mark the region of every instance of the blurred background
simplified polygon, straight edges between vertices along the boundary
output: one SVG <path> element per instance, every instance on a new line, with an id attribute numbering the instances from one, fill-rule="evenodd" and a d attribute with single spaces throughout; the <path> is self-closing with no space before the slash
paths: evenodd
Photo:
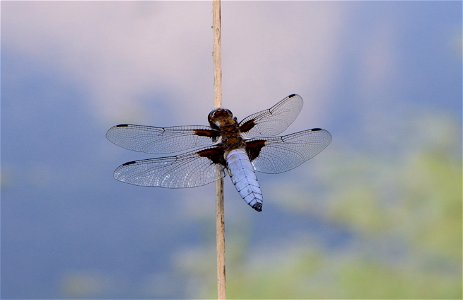
<path id="1" fill-rule="evenodd" d="M 226 246 L 228 297 L 241 298 L 462 298 L 462 189 L 461 156 L 462 56 L 461 1 L 353 2 L 225 2 L 222 6 L 223 103 L 239 118 L 267 108 L 291 93 L 298 93 L 305 99 L 303 111 L 288 132 L 317 127 L 328 129 L 334 137 L 331 145 L 314 159 L 292 171 L 277 175 L 258 174 L 264 197 L 263 213 L 257 213 L 244 203 L 228 178 L 225 182 Z M 150 157 L 116 147 L 105 139 L 105 131 L 119 122 L 159 126 L 207 123 L 207 115 L 213 107 L 212 36 L 212 8 L 209 2 L 1 2 L 1 298 L 216 298 L 214 185 L 184 190 L 134 187 L 113 180 L 112 170 L 125 161 Z"/>

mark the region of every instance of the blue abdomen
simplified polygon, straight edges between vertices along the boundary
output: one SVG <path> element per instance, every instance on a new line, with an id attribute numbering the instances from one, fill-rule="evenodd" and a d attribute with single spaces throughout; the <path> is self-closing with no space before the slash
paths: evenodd
<path id="1" fill-rule="evenodd" d="M 227 165 L 233 183 L 243 199 L 252 207 L 257 211 L 261 211 L 263 200 L 262 193 L 255 174 L 254 168 L 247 155 L 244 149 L 235 149 L 230 151 L 226 157 Z"/>

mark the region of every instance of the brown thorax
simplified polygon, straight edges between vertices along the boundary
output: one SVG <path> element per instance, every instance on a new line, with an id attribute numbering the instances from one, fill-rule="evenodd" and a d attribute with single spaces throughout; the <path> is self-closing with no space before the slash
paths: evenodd
<path id="1" fill-rule="evenodd" d="M 219 108 L 210 112 L 208 118 L 211 127 L 220 131 L 221 136 L 221 140 L 218 141 L 224 146 L 225 154 L 234 149 L 245 147 L 245 143 L 243 139 L 240 134 L 239 125 L 237 119 L 233 115 L 231 111 L 227 109 Z"/>

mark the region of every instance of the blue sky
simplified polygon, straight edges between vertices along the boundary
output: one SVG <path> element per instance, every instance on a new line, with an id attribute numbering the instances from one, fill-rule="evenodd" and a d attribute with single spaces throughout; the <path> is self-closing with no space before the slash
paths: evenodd
<path id="1" fill-rule="evenodd" d="M 213 186 L 187 190 L 148 189 L 126 185 L 113 180 L 112 171 L 119 163 L 147 156 L 117 148 L 103 137 L 107 129 L 118 122 L 161 126 L 207 123 L 207 114 L 213 108 L 211 6 L 205 2 L 2 2 L 1 74 L 2 78 L 1 129 L 2 177 L 2 292 L 5 297 L 66 297 L 79 279 L 93 297 L 188 297 L 195 290 L 174 288 L 166 284 L 174 277 L 173 266 L 199 245 L 214 246 L 212 230 L 214 214 Z M 461 146 L 461 68 L 462 42 L 461 2 L 225 2 L 222 9 L 223 85 L 224 105 L 240 118 L 269 107 L 293 92 L 304 97 L 304 109 L 289 131 L 318 127 L 329 129 L 334 143 L 312 161 L 289 173 L 272 176 L 258 174 L 265 196 L 264 213 L 258 216 L 242 202 L 230 182 L 226 181 L 226 207 L 230 238 L 246 224 L 252 238 L 251 249 L 274 243 L 302 232 L 322 248 L 344 247 L 355 233 L 333 227 L 322 220 L 294 216 L 284 205 L 292 199 L 274 191 L 299 184 L 311 189 L 315 198 L 337 183 L 322 178 L 325 169 L 335 169 L 334 163 L 347 162 L 352 154 L 386 158 L 422 147 L 430 136 L 437 140 L 443 134 L 438 129 L 455 130 Z M 324 199 L 320 196 L 306 202 L 317 212 Z M 93 278 L 97 285 L 86 284 L 85 278 Z M 426 120 L 434 120 L 430 129 Z"/>

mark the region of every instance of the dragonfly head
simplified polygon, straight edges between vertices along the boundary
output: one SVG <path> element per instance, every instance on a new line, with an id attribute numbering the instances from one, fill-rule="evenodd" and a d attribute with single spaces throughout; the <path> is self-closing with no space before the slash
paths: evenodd
<path id="1" fill-rule="evenodd" d="M 231 124 L 234 122 L 236 122 L 236 118 L 234 118 L 232 112 L 227 109 L 219 108 L 210 112 L 208 116 L 208 120 L 212 128 L 219 128 L 222 126 Z"/>

